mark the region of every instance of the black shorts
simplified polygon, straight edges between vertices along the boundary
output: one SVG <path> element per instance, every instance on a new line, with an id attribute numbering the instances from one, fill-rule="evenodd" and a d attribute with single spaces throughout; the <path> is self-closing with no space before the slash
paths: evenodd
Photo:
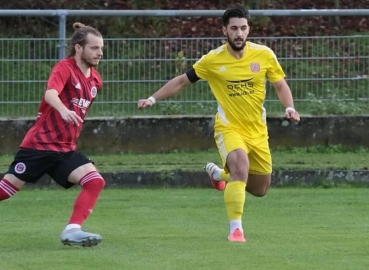
<path id="1" fill-rule="evenodd" d="M 83 154 L 77 151 L 63 152 L 46 151 L 40 150 L 20 148 L 16 155 L 7 172 L 14 175 L 21 180 L 30 183 L 36 183 L 43 175 L 47 174 L 56 182 L 61 186 L 67 189 L 73 186 L 74 184 L 68 181 L 68 177 L 72 171 L 81 166 L 93 162 Z"/>

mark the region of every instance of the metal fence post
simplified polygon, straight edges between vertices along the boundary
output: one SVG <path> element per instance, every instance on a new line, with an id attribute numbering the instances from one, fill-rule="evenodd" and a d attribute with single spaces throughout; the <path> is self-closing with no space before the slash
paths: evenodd
<path id="1" fill-rule="evenodd" d="M 66 40 L 66 19 L 68 12 L 67 10 L 57 10 L 57 16 L 59 17 L 59 21 L 58 26 L 59 26 L 58 35 L 59 35 L 58 40 L 58 56 L 59 60 L 63 59 L 65 58 Z"/>

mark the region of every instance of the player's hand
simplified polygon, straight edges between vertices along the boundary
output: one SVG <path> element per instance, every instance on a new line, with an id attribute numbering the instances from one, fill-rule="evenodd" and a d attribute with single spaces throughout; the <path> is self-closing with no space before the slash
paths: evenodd
<path id="1" fill-rule="evenodd" d="M 292 107 L 288 107 L 287 109 L 286 107 L 285 113 L 285 117 L 291 121 L 292 122 L 296 124 L 299 123 L 300 119 L 299 113 L 293 108 Z"/>
<path id="2" fill-rule="evenodd" d="M 138 103 L 137 108 L 140 110 L 147 107 L 151 107 L 153 104 L 153 102 L 149 99 L 142 99 L 138 100 Z"/>
<path id="3" fill-rule="evenodd" d="M 59 111 L 60 114 L 62 119 L 66 122 L 69 123 L 79 126 L 81 122 L 82 123 L 83 123 L 83 119 L 78 115 L 77 115 L 75 111 L 73 111 L 66 109 L 64 109 Z"/>

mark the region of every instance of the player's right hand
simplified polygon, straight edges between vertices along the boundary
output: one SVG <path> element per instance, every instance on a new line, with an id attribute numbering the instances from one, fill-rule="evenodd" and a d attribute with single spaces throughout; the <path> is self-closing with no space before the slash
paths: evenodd
<path id="1" fill-rule="evenodd" d="M 65 110 L 60 110 L 59 112 L 61 116 L 61 117 L 65 122 L 73 124 L 79 126 L 81 122 L 82 123 L 83 123 L 83 119 L 78 115 L 77 115 L 75 111 L 67 110 L 69 109 L 63 109 Z"/>
<path id="2" fill-rule="evenodd" d="M 151 107 L 153 104 L 151 100 L 147 99 L 142 99 L 138 100 L 138 105 L 137 107 L 139 110 L 147 107 Z"/>
<path id="3" fill-rule="evenodd" d="M 293 108 L 291 107 L 287 107 L 285 113 L 285 117 L 295 124 L 298 124 L 300 120 L 300 116 L 298 112 Z"/>

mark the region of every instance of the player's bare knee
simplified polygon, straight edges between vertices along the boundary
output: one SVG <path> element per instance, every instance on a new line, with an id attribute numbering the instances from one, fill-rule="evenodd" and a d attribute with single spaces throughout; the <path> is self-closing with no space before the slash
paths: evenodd
<path id="1" fill-rule="evenodd" d="M 234 170 L 230 172 L 230 174 L 233 180 L 239 180 L 244 181 L 246 182 L 248 178 L 248 171 L 244 168 L 239 167 Z"/>

